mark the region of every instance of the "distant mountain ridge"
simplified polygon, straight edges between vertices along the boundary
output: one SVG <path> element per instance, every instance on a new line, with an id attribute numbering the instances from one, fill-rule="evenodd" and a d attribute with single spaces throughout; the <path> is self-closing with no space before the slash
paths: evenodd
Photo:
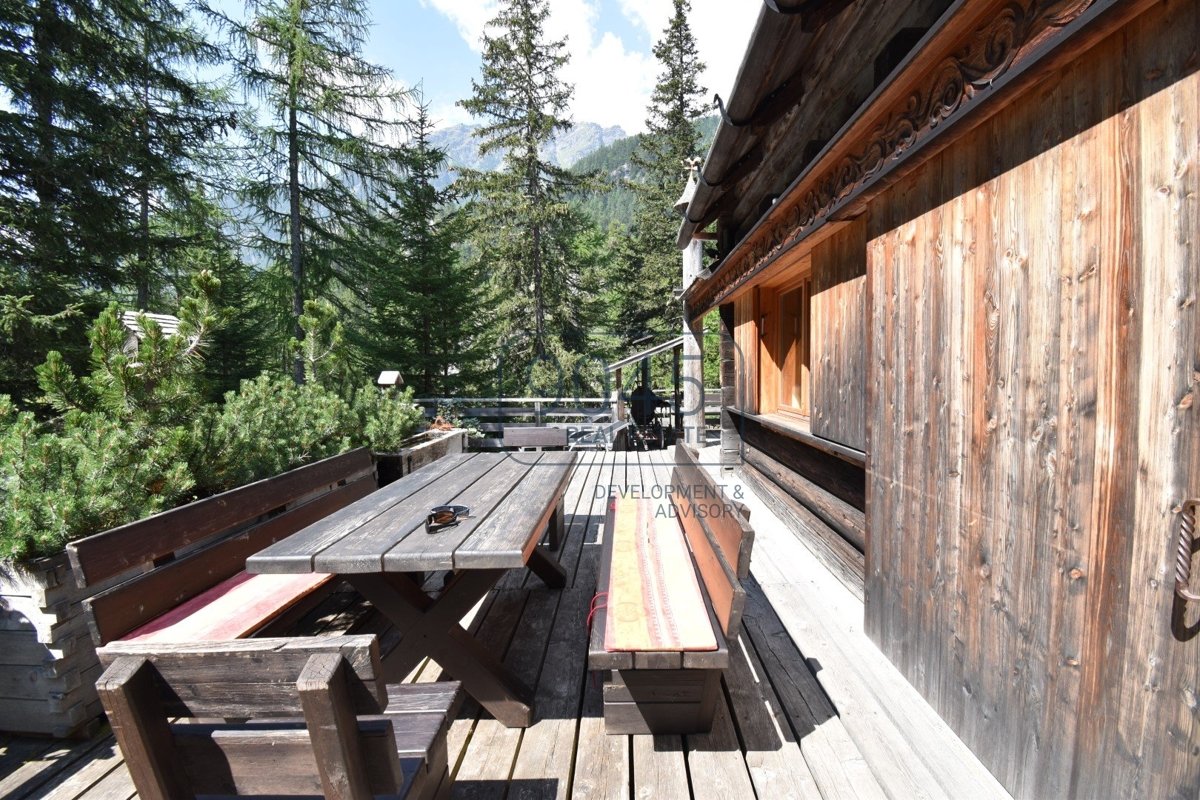
<path id="1" fill-rule="evenodd" d="M 543 157 L 558 166 L 568 168 L 584 157 L 617 141 L 627 138 L 626 132 L 619 126 L 602 126 L 596 123 L 582 122 L 574 125 L 568 130 L 557 135 L 543 151 Z M 482 157 L 478 151 L 478 143 L 473 135 L 480 125 L 459 124 L 436 130 L 430 139 L 432 145 L 446 152 L 448 160 L 447 167 L 439 178 L 439 184 L 444 185 L 452 179 L 451 170 L 462 167 L 486 171 L 494 170 L 500 167 L 504 155 L 494 152 Z"/>

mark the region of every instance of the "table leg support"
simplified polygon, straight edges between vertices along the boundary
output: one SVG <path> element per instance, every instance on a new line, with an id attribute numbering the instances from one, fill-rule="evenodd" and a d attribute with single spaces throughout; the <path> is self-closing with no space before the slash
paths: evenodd
<path id="1" fill-rule="evenodd" d="M 530 555 L 527 564 L 528 568 L 542 580 L 547 587 L 554 589 L 563 589 L 567 583 L 565 570 L 558 561 L 539 549 L 535 549 Z"/>
<path id="2" fill-rule="evenodd" d="M 532 724 L 532 693 L 501 661 L 460 626 L 459 621 L 498 580 L 506 570 L 473 570 L 460 572 L 437 600 L 424 595 L 407 576 L 373 574 L 347 575 L 350 581 L 402 634 L 401 641 L 384 662 L 385 680 L 401 680 L 423 657 L 430 657 L 462 684 L 464 690 L 507 727 L 526 727 Z"/>
<path id="3" fill-rule="evenodd" d="M 562 541 L 565 536 L 565 515 L 564 500 L 561 496 L 558 501 L 548 526 L 548 531 L 547 542 L 551 550 L 558 551 L 562 545 Z"/>

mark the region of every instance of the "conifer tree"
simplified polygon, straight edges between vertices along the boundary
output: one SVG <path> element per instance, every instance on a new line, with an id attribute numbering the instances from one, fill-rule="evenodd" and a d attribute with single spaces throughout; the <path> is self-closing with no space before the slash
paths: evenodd
<path id="1" fill-rule="evenodd" d="M 192 212 L 182 208 L 203 192 L 203 186 L 215 181 L 227 148 L 215 146 L 228 130 L 236 126 L 236 115 L 222 88 L 198 82 L 183 74 L 182 69 L 194 65 L 213 65 L 220 61 L 223 51 L 206 40 L 189 16 L 169 0 L 145 0 L 131 4 L 130 31 L 140 49 L 146 66 L 122 91 L 123 100 L 132 110 L 136 147 L 130 149 L 133 173 L 134 246 L 125 283 L 132 283 L 135 309 L 165 312 L 175 300 L 170 292 L 172 264 L 182 247 L 194 251 L 198 241 L 211 235 L 219 237 L 219 231 L 194 230 L 192 238 L 178 238 L 174 225 L 157 223 L 158 217 L 182 212 L 195 220 L 211 217 L 205 207 Z"/>
<path id="2" fill-rule="evenodd" d="M 348 233 L 364 223 L 369 211 L 365 200 L 394 165 L 401 126 L 396 117 L 404 96 L 393 84 L 388 70 L 361 57 L 370 23 L 366 0 L 248 0 L 246 21 L 240 22 L 208 6 L 207 11 L 234 35 L 236 72 L 250 94 L 261 101 L 257 122 L 246 127 L 255 164 L 242 192 L 260 228 L 254 243 L 277 270 L 286 264 L 291 302 L 279 325 L 299 340 L 305 335 L 299 324 L 306 299 L 339 299 L 337 281 L 349 292 L 354 290 L 347 261 L 352 252 Z M 297 356 L 292 363 L 295 381 L 304 382 L 303 363 Z"/>
<path id="3" fill-rule="evenodd" d="M 170 182 L 188 149 L 214 128 L 210 107 L 200 101 L 200 92 L 182 76 L 199 55 L 203 42 L 182 28 L 180 12 L 171 0 L 0 0 L 0 91 L 6 102 L 0 117 L 0 302 L 4 343 L 0 350 L 0 391 L 28 400 L 34 393 L 32 367 L 52 349 L 59 349 L 72 365 L 81 366 L 87 353 L 83 322 L 102 306 L 107 294 L 125 284 L 124 268 L 139 249 L 136 192 L 140 176 L 160 186 Z M 130 147 L 142 133 L 142 142 L 153 146 Z M 176 109 L 169 115 L 156 114 L 168 105 Z M 149 105 L 157 109 L 153 119 L 146 112 Z"/>
<path id="4" fill-rule="evenodd" d="M 463 171 L 463 185 L 476 201 L 471 207 L 474 229 L 473 244 L 489 277 L 494 296 L 500 346 L 508 375 L 516 381 L 531 364 L 553 352 L 576 350 L 583 345 L 583 326 L 576 297 L 580 287 L 572 240 L 582 223 L 568 203 L 568 194 L 579 178 L 549 162 L 541 153 L 556 133 L 571 127 L 567 114 L 572 88 L 560 80 L 558 73 L 567 62 L 565 40 L 547 41 L 542 28 L 550 12 L 546 0 L 504 0 L 485 34 L 481 77 L 473 83 L 473 95 L 459 104 L 485 122 L 475 133 L 481 155 L 496 152 L 505 154 L 501 170 L 488 173 Z"/>
<path id="5" fill-rule="evenodd" d="M 454 206 L 458 195 L 453 187 L 438 189 L 435 182 L 447 156 L 431 143 L 433 125 L 427 104 L 419 99 L 410 125 L 411 137 L 391 185 L 383 195 L 382 208 L 363 233 L 364 318 L 350 335 L 362 356 L 363 366 L 372 374 L 384 369 L 398 369 L 421 396 L 449 396 L 478 379 L 483 337 L 480 330 L 480 283 L 475 263 L 461 258 L 457 247 L 466 235 L 465 215 Z"/>
<path id="6" fill-rule="evenodd" d="M 676 243 L 679 221 L 673 206 L 684 187 L 687 173 L 683 163 L 696 155 L 700 137 L 695 122 L 705 109 L 701 101 L 705 91 L 698 81 L 703 68 L 688 20 L 691 0 L 673 0 L 673 17 L 652 50 L 662 68 L 648 109 L 645 132 L 639 136 L 639 148 L 631 159 L 643 172 L 644 178 L 633 186 L 636 193 L 635 216 L 632 232 L 618 261 L 620 270 L 614 284 L 620 288 L 614 323 L 626 346 L 648 334 L 659 340 L 679 334 L 680 312 L 673 290 L 679 286 L 681 274 L 680 258 Z"/>

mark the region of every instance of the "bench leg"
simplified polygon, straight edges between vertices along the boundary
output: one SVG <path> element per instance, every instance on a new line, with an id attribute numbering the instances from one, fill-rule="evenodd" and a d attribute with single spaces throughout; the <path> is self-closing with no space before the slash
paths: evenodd
<path id="1" fill-rule="evenodd" d="M 603 688 L 605 729 L 607 734 L 691 734 L 708 732 L 712 728 L 718 703 L 721 699 L 721 670 L 708 669 L 654 670 L 653 669 L 614 670 Z"/>
<path id="2" fill-rule="evenodd" d="M 532 722 L 531 692 L 498 658 L 461 627 L 459 621 L 495 584 L 506 570 L 465 570 L 457 574 L 439 598 L 431 598 L 406 576 L 397 574 L 360 574 L 345 576 L 369 601 L 396 626 L 402 637 L 383 666 L 387 681 L 401 680 L 423 657 L 430 657 L 462 684 L 463 689 L 507 727 L 528 727 Z"/>

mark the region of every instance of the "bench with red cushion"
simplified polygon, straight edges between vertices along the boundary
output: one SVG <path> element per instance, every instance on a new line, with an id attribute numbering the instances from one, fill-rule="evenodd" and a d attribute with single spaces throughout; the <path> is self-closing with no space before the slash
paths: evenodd
<path id="1" fill-rule="evenodd" d="M 659 491 L 652 497 L 613 497 L 607 514 L 589 654 L 589 669 L 605 671 L 604 702 L 605 729 L 610 734 L 673 734 L 710 731 L 720 694 L 721 672 L 729 666 L 729 641 L 737 636 L 744 602 L 740 580 L 748 576 L 753 537 L 746 509 L 727 496 L 696 460 L 695 453 L 683 445 L 677 445 L 675 467 L 670 476 L 656 475 Z"/>
<path id="2" fill-rule="evenodd" d="M 268 630 L 280 630 L 309 608 L 331 586 L 332 576 L 311 574 L 300 576 L 252 575 L 245 572 L 245 558 L 374 491 L 377 485 L 370 451 L 358 449 L 76 541 L 66 548 L 80 587 L 115 583 L 84 602 L 94 642 L 98 645 L 120 640 L 159 643 L 238 639 Z"/>

